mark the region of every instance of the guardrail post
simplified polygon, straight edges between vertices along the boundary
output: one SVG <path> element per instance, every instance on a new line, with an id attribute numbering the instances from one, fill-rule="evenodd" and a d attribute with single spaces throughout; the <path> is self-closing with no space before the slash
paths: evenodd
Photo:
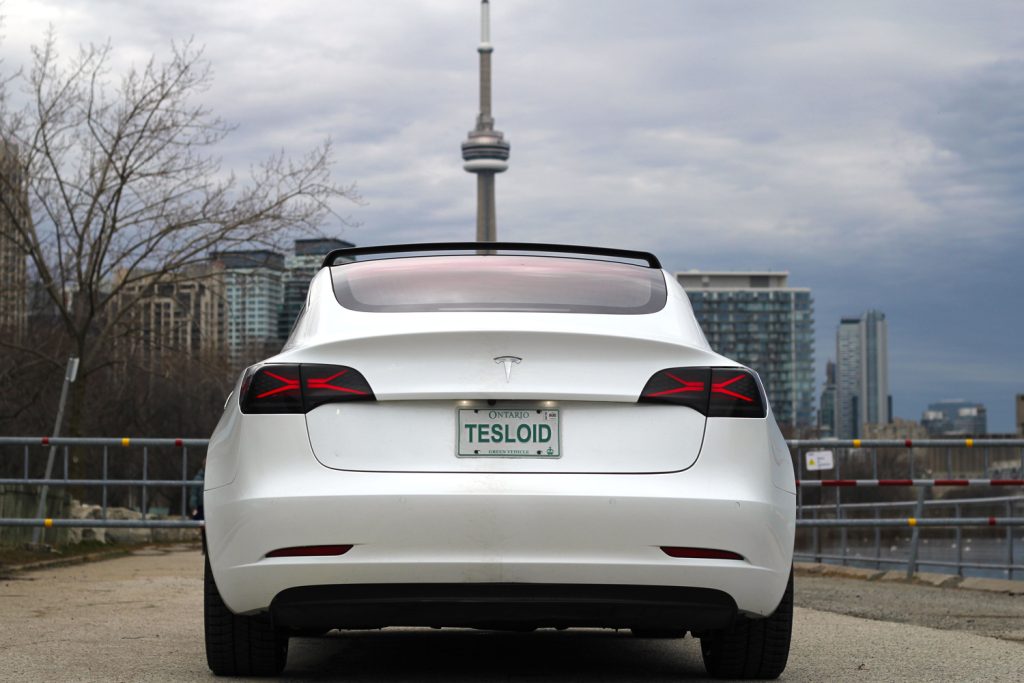
<path id="1" fill-rule="evenodd" d="M 187 484 L 183 483 L 181 489 L 181 514 L 183 518 L 187 518 L 190 511 L 187 511 L 187 494 L 188 488 Z M 188 452 L 187 447 L 182 447 L 182 471 L 181 476 L 182 482 L 186 482 L 188 479 L 188 469 L 187 465 L 188 461 Z"/>
<path id="2" fill-rule="evenodd" d="M 880 569 L 881 565 L 880 550 L 881 552 L 881 529 L 879 525 L 874 526 L 875 557 L 876 559 L 876 569 Z M 874 517 L 877 522 L 881 517 L 879 508 L 874 508 Z"/>
<path id="3" fill-rule="evenodd" d="M 818 525 L 812 528 L 812 541 L 814 561 L 820 563 L 821 559 L 820 538 Z M 816 507 L 813 511 L 813 519 L 818 521 L 819 515 L 818 510 Z"/>
<path id="4" fill-rule="evenodd" d="M 148 447 L 143 447 L 143 460 L 142 479 L 143 481 L 141 493 L 141 511 L 143 520 L 147 518 L 147 509 L 148 485 L 145 483 L 148 479 Z"/>
<path id="5" fill-rule="evenodd" d="M 1014 538 L 1011 532 L 1010 537 L 1010 556 L 1015 559 L 1014 546 Z M 1011 565 L 1010 574 L 1010 578 L 1013 578 L 1013 574 L 1012 563 Z"/>
<path id="6" fill-rule="evenodd" d="M 1013 574 L 1014 557 L 1013 550 L 1013 527 L 1007 526 L 1005 531 L 1007 550 L 1007 579 L 1013 579 Z M 1005 502 L 1006 518 L 1012 517 L 1012 502 L 1008 500 Z"/>
<path id="7" fill-rule="evenodd" d="M 874 542 L 875 545 L 874 552 L 876 560 L 876 569 L 880 569 L 881 565 L 880 557 L 881 541 L 881 531 L 880 526 L 876 525 L 873 530 Z M 872 457 L 872 473 L 874 479 L 879 479 L 878 458 L 878 449 L 876 447 L 871 449 Z M 876 507 L 874 511 L 874 516 L 876 520 L 880 519 L 880 510 Z"/>
<path id="8" fill-rule="evenodd" d="M 912 578 L 917 569 L 919 551 L 920 531 L 920 526 L 914 525 L 912 531 L 910 557 L 908 561 L 906 577 L 908 580 Z M 923 516 L 925 492 L 925 487 L 918 487 L 918 495 L 914 513 L 915 519 L 919 519 Z"/>
<path id="9" fill-rule="evenodd" d="M 962 529 L 962 528 L 959 524 L 955 528 L 955 539 L 957 551 L 957 576 L 964 577 L 963 564 Z M 955 511 L 955 517 L 960 520 L 961 514 L 961 506 L 958 502 L 954 507 Z"/>
<path id="10" fill-rule="evenodd" d="M 102 454 L 102 472 L 104 483 L 102 487 L 102 494 L 101 519 L 105 520 L 107 519 L 108 497 L 108 489 L 107 485 L 108 477 L 108 447 L 103 445 Z"/>
<path id="11" fill-rule="evenodd" d="M 840 528 L 841 563 L 844 567 L 847 563 L 848 530 L 846 526 Z M 841 487 L 835 487 L 836 519 L 843 519 L 844 515 L 841 500 Z M 836 479 L 841 479 L 841 458 L 835 459 L 835 475 Z"/>

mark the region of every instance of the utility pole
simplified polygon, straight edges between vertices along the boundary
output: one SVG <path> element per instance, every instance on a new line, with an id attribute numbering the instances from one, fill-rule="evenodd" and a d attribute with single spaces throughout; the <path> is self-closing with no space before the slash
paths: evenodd
<path id="1" fill-rule="evenodd" d="M 481 41 L 478 47 L 480 79 L 480 110 L 474 130 L 470 131 L 467 140 L 461 144 L 465 171 L 477 174 L 477 222 L 476 241 L 497 241 L 495 197 L 495 174 L 507 171 L 510 146 L 501 132 L 494 129 L 491 101 L 491 60 L 493 49 L 490 38 L 489 0 L 481 0 Z"/>
<path id="2" fill-rule="evenodd" d="M 55 425 L 51 437 L 59 437 L 69 388 L 68 386 L 76 380 L 79 364 L 79 357 L 69 357 L 59 402 Z M 41 519 L 45 517 L 46 505 L 48 490 L 48 485 L 44 484 L 41 489 L 38 504 L 36 518 Z M 51 477 L 57 446 L 51 444 L 46 467 L 44 479 L 48 481 Z M 40 544 L 42 529 L 35 526 L 32 537 L 32 545 Z"/>

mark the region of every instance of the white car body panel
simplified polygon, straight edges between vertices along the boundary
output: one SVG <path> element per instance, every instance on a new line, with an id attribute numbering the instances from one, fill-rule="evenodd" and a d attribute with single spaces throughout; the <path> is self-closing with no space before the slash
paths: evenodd
<path id="1" fill-rule="evenodd" d="M 528 457 L 457 457 L 457 410 L 465 404 L 487 413 L 487 402 L 457 401 L 406 401 L 320 406 L 306 415 L 310 441 L 317 459 L 328 468 L 361 471 L 483 472 L 647 473 L 678 471 L 692 466 L 700 451 L 706 418 L 698 412 L 676 406 L 645 406 L 607 402 L 551 401 L 524 404 L 503 402 L 506 409 L 543 407 L 557 408 L 560 414 L 561 456 L 556 458 Z"/>
<path id="2" fill-rule="evenodd" d="M 715 589 L 731 596 L 741 614 L 766 616 L 776 608 L 789 580 L 795 525 L 795 480 L 788 451 L 769 409 L 765 418 L 709 418 L 687 407 L 636 403 L 648 377 L 669 366 L 740 367 L 709 349 L 683 291 L 667 272 L 668 302 L 660 312 L 642 315 L 479 312 L 372 313 L 346 310 L 335 299 L 328 267 L 313 278 L 305 310 L 283 352 L 265 363 L 314 363 L 353 366 L 363 374 L 374 391 L 376 402 L 322 405 L 305 414 L 242 414 L 237 397 L 229 402 L 208 449 L 205 490 L 206 527 L 212 570 L 221 596 L 232 612 L 248 614 L 267 610 L 275 596 L 291 587 L 351 584 L 495 583 L 672 586 Z M 556 406 L 561 414 L 561 458 L 457 458 L 455 416 L 460 406 L 486 406 L 488 400 L 504 405 Z M 341 556 L 266 558 L 268 552 L 279 548 L 350 543 L 352 550 Z M 679 559 L 662 552 L 662 546 L 713 548 L 738 553 L 743 560 Z M 495 357 L 522 357 L 509 378 Z"/>

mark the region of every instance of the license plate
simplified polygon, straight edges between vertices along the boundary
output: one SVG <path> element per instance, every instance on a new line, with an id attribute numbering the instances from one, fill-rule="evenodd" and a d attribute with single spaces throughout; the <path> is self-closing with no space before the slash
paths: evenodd
<path id="1" fill-rule="evenodd" d="M 556 458 L 560 457 L 559 411 L 548 409 L 512 409 L 482 408 L 482 409 L 458 409 L 458 457 L 517 457 Z"/>

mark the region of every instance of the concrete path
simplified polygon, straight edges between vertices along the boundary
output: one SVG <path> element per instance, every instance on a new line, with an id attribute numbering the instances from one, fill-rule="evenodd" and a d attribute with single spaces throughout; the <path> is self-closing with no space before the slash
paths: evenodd
<path id="1" fill-rule="evenodd" d="M 137 552 L 126 558 L 2 577 L 0 587 L 0 681 L 190 681 L 214 679 L 205 666 L 202 632 L 202 557 L 195 549 L 184 547 Z M 453 630 L 397 630 L 332 635 L 319 639 L 293 639 L 286 675 L 291 680 L 405 681 L 645 681 L 700 680 L 704 674 L 697 641 L 690 638 L 677 641 L 640 640 L 623 633 L 592 630 L 514 634 Z M 1024 644 L 1016 642 L 1024 615 L 1024 596 L 991 596 L 1001 612 L 992 619 L 991 605 L 975 604 L 987 622 L 976 634 L 955 629 L 955 620 L 937 623 L 943 630 L 910 623 L 879 621 L 825 611 L 853 595 L 866 614 L 928 623 L 930 610 L 907 607 L 914 604 L 943 605 L 958 590 L 817 577 L 797 580 L 797 604 L 806 592 L 817 609 L 797 608 L 793 651 L 783 681 L 853 680 L 858 681 L 1020 681 L 1024 667 Z M 891 593 L 874 591 L 881 585 L 913 598 L 891 606 Z M 957 604 L 952 612 L 970 611 L 971 603 Z M 829 585 L 832 580 L 836 600 L 829 600 Z M 926 614 L 909 619 L 907 613 Z"/>

